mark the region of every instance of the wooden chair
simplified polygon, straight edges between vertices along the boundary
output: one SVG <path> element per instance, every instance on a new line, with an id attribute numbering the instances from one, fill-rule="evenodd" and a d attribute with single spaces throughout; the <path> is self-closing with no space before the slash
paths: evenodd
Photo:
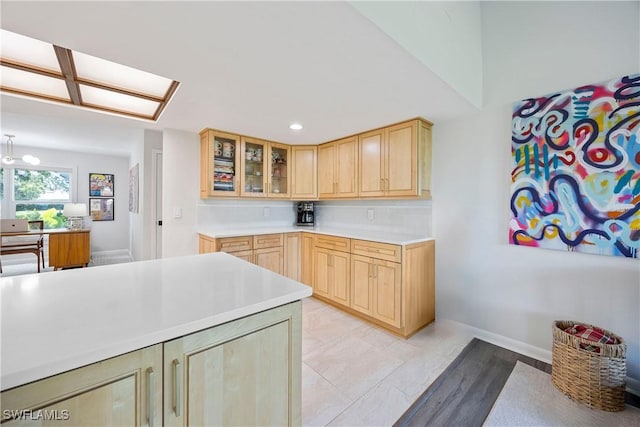
<path id="1" fill-rule="evenodd" d="M 5 255 L 27 253 L 34 253 L 37 257 L 38 274 L 41 270 L 41 263 L 43 268 L 45 267 L 44 250 L 44 221 L 40 220 L 28 221 L 31 233 L 22 235 L 8 236 L 5 235 L 0 237 L 0 256 Z M 0 274 L 2 271 L 2 266 L 0 261 Z M 35 233 L 32 231 L 40 231 Z"/>

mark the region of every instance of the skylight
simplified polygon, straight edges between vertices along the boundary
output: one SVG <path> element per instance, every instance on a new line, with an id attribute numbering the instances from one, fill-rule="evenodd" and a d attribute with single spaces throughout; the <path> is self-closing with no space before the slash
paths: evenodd
<path id="1" fill-rule="evenodd" d="M 3 93 L 30 97 L 82 107 L 102 112 L 107 112 L 142 119 L 157 121 L 179 85 L 179 82 L 153 74 L 21 35 L 0 28 L 1 49 L 0 54 L 0 89 Z"/>

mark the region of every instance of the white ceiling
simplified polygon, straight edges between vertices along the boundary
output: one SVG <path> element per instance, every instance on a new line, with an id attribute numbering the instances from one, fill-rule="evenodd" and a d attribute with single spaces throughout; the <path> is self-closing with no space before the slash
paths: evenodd
<path id="1" fill-rule="evenodd" d="M 417 116 L 436 122 L 466 115 L 476 110 L 473 106 L 391 38 L 345 2 L 21 2 L 1 1 L 0 26 L 4 29 L 180 81 L 182 85 L 157 123 L 144 122 L 5 95 L 1 96 L 0 132 L 15 134 L 16 146 L 25 145 L 125 155 L 140 138 L 142 129 L 176 129 L 197 133 L 206 126 L 292 144 L 319 143 Z M 304 130 L 296 132 L 287 128 L 294 120 L 304 124 Z"/>

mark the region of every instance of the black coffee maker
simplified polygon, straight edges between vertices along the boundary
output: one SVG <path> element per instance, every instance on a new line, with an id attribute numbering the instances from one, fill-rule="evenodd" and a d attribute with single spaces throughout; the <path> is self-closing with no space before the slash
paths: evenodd
<path id="1" fill-rule="evenodd" d="M 296 203 L 297 219 L 296 225 L 301 226 L 314 226 L 315 222 L 314 202 L 310 201 L 305 201 Z"/>

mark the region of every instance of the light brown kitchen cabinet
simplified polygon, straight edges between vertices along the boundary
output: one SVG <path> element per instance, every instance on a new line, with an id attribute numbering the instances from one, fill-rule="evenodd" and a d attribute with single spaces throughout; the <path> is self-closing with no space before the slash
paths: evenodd
<path id="1" fill-rule="evenodd" d="M 240 195 L 246 197 L 290 198 L 291 192 L 291 185 L 290 181 L 291 169 L 290 157 L 292 148 L 288 145 L 265 141 L 257 138 L 241 137 L 241 153 L 240 157 L 242 182 Z"/>
<path id="2" fill-rule="evenodd" d="M 268 193 L 268 164 L 269 160 L 268 153 L 268 148 L 269 142 L 255 138 L 241 137 L 241 152 L 240 169 L 243 182 L 240 194 L 245 197 L 266 197 Z"/>
<path id="3" fill-rule="evenodd" d="M 359 168 L 358 155 L 358 140 L 357 136 L 351 137 L 319 145 L 318 148 L 318 194 L 320 199 L 327 198 L 355 198 L 358 194 L 358 172 Z"/>
<path id="4" fill-rule="evenodd" d="M 301 233 L 294 232 L 296 233 L 284 233 L 284 249 L 283 247 L 284 255 L 283 257 L 284 261 L 283 275 L 296 281 L 300 281 L 301 253 L 300 251 Z"/>
<path id="5" fill-rule="evenodd" d="M 293 303 L 164 343 L 164 426 L 250 425 L 301 425 L 301 302 Z"/>
<path id="6" fill-rule="evenodd" d="M 291 146 L 273 142 L 269 144 L 270 161 L 268 168 L 269 183 L 268 190 L 268 197 L 273 198 L 283 198 L 287 199 L 291 197 Z"/>
<path id="7" fill-rule="evenodd" d="M 343 305 L 349 305 L 350 299 L 350 270 L 351 266 L 349 253 L 318 247 L 316 242 L 315 255 L 315 263 L 314 267 L 315 271 L 314 292 L 315 293 Z"/>
<path id="8" fill-rule="evenodd" d="M 418 118 L 397 124 L 373 130 L 315 146 L 294 146 L 208 129 L 201 131 L 201 198 L 222 196 L 259 198 L 263 197 L 299 200 L 378 198 L 431 198 L 431 122 Z"/>
<path id="9" fill-rule="evenodd" d="M 318 177 L 318 146 L 291 146 L 292 169 L 291 186 L 291 198 L 295 200 L 313 200 L 318 198 L 318 187 L 317 183 Z"/>
<path id="10" fill-rule="evenodd" d="M 260 249 L 254 250 L 254 254 L 253 263 L 259 266 L 279 274 L 283 274 L 283 268 L 284 250 L 282 246 L 270 248 Z"/>
<path id="11" fill-rule="evenodd" d="M 426 241 L 404 245 L 400 245 L 323 235 L 318 234 L 316 238 L 315 253 L 315 269 L 314 296 L 348 312 L 359 316 L 404 337 L 410 336 L 435 319 L 435 276 L 434 241 Z M 334 254 L 345 254 L 350 266 L 347 270 L 337 263 L 337 258 L 330 258 Z M 343 270 L 347 271 L 347 277 L 336 278 Z M 331 271 L 332 265 L 339 265 L 335 271 Z M 348 298 L 343 295 L 345 290 L 349 292 Z"/>
<path id="12" fill-rule="evenodd" d="M 262 235 L 214 238 L 205 235 L 199 234 L 199 253 L 218 252 L 226 252 L 232 255 L 265 268 L 279 274 L 284 274 L 284 242 L 282 233 Z"/>
<path id="13" fill-rule="evenodd" d="M 302 232 L 301 234 L 300 247 L 300 276 L 299 281 L 309 286 L 314 287 L 314 258 L 315 238 L 315 234 Z"/>
<path id="14" fill-rule="evenodd" d="M 83 427 L 90 425 L 135 426 L 161 426 L 163 410 L 162 379 L 163 353 L 161 343 L 152 346 L 53 376 L 2 392 L 1 396 L 2 418 L 3 425 L 9 426 L 20 425 L 58 425 Z M 36 419 L 30 422 L 30 417 L 4 422 L 20 410 L 29 411 Z M 38 419 L 38 414 L 46 418 Z"/>
<path id="15" fill-rule="evenodd" d="M 204 198 L 216 196 L 237 197 L 240 195 L 240 136 L 233 134 L 210 129 L 205 129 L 200 134 L 200 197 Z"/>
<path id="16" fill-rule="evenodd" d="M 352 264 L 351 269 L 352 273 L 351 280 L 351 308 L 368 315 L 397 328 L 401 326 L 401 264 L 352 254 L 351 259 Z"/>
<path id="17" fill-rule="evenodd" d="M 358 193 L 360 197 L 430 197 L 431 151 L 431 124 L 421 119 L 417 119 L 364 133 L 359 135 L 359 189 Z"/>
<path id="18" fill-rule="evenodd" d="M 199 238 L 199 254 L 209 253 L 216 252 L 215 244 L 216 240 L 215 238 L 212 238 L 208 236 L 202 235 L 200 233 Z"/>

